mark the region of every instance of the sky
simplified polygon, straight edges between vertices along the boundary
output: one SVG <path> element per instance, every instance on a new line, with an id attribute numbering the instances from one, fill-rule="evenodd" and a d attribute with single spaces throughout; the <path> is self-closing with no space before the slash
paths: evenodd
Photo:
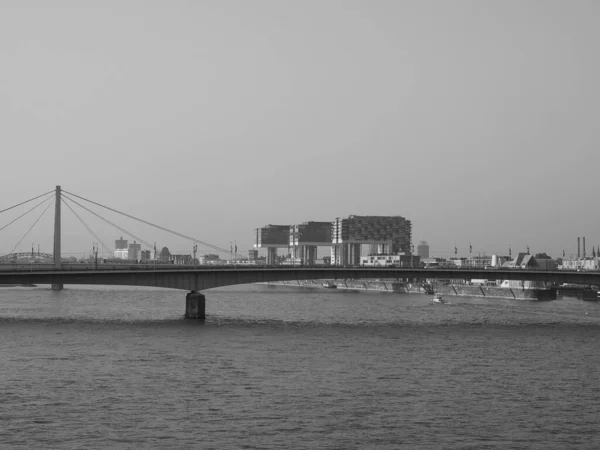
<path id="1" fill-rule="evenodd" d="M 253 247 L 254 230 L 267 224 L 293 224 L 356 215 L 400 215 L 412 221 L 413 243 L 428 240 L 433 256 L 468 256 L 469 243 L 475 253 L 538 252 L 559 256 L 577 253 L 577 236 L 586 236 L 588 255 L 600 241 L 600 214 L 597 206 L 600 128 L 600 30 L 597 26 L 600 3 L 593 0 L 385 1 L 359 0 L 72 1 L 1 0 L 0 5 L 0 86 L 1 210 L 60 186 L 65 190 L 225 249 L 236 242 L 240 254 Z M 0 254 L 15 248 L 27 251 L 34 245 L 51 254 L 53 205 L 24 238 L 46 204 L 0 231 Z M 63 206 L 63 254 L 87 253 L 97 239 Z M 176 251 L 191 251 L 191 244 L 112 214 L 105 217 L 150 243 Z M 73 205 L 89 228 L 109 246 L 124 233 Z M 0 214 L 0 229 L 24 211 L 34 202 Z"/>

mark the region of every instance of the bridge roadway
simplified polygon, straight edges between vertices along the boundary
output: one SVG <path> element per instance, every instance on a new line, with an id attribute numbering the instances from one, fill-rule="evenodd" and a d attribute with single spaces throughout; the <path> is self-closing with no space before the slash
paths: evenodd
<path id="1" fill-rule="evenodd" d="M 554 271 L 503 269 L 459 269 L 378 268 L 325 266 L 317 267 L 292 267 L 288 266 L 268 267 L 244 266 L 224 266 L 198 267 L 170 265 L 108 265 L 100 264 L 95 269 L 93 265 L 77 264 L 63 264 L 62 270 L 55 270 L 45 265 L 32 264 L 23 266 L 0 265 L 0 284 L 50 284 L 54 285 L 69 284 L 150 286 L 198 291 L 229 285 L 276 281 L 327 279 L 391 278 L 404 279 L 476 279 L 544 281 L 558 283 L 573 283 L 591 285 L 600 285 L 600 272 Z"/>

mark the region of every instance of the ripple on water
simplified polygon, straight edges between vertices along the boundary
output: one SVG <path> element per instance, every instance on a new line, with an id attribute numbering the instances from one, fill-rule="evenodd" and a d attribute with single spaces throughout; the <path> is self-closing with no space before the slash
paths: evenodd
<path id="1" fill-rule="evenodd" d="M 252 287 L 208 291 L 208 316 L 206 322 L 183 320 L 181 291 L 68 290 L 56 294 L 37 289 L 33 302 L 26 289 L 8 294 L 0 291 L 0 372 L 3 382 L 1 409 L 0 446 L 4 448 L 130 448 L 194 448 L 200 444 L 207 448 L 600 448 L 597 419 L 600 402 L 599 369 L 600 310 L 597 305 L 574 301 L 536 303 L 457 298 L 448 309 L 429 305 L 427 296 L 400 296 L 368 293 L 294 292 Z"/>

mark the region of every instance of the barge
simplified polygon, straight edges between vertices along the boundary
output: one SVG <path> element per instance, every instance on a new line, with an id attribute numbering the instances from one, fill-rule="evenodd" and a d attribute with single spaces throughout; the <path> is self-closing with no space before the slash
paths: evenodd
<path id="1" fill-rule="evenodd" d="M 273 282 L 268 284 L 306 287 L 325 288 L 329 283 L 334 284 L 338 290 L 358 290 L 397 293 L 422 294 L 434 295 L 438 293 L 445 296 L 456 296 L 511 299 L 528 300 L 553 300 L 557 298 L 557 288 L 548 286 L 533 284 L 533 282 L 511 281 L 506 281 L 501 284 L 476 285 L 445 283 L 438 280 L 430 282 L 424 280 L 419 282 L 406 282 L 397 280 L 369 279 L 339 279 L 335 280 L 300 280 Z"/>
<path id="2" fill-rule="evenodd" d="M 526 300 L 555 300 L 557 297 L 557 289 L 552 287 L 527 287 L 523 286 L 519 287 L 482 285 L 460 285 L 450 284 L 446 285 L 436 286 L 436 291 L 449 296 L 464 296 L 475 297 L 496 298 Z"/>

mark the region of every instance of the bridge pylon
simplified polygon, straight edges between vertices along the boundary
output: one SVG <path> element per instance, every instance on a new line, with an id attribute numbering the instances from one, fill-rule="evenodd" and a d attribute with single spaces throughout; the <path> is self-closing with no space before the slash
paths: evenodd
<path id="1" fill-rule="evenodd" d="M 196 319 L 205 320 L 206 316 L 205 313 L 205 296 L 197 291 L 190 291 L 186 296 L 186 305 L 185 318 L 190 319 Z"/>
<path id="2" fill-rule="evenodd" d="M 53 250 L 54 267 L 57 271 L 61 269 L 61 186 L 56 186 L 55 203 L 55 210 L 54 233 L 54 252 Z M 52 290 L 63 290 L 63 284 L 61 283 L 59 284 L 52 284 Z"/>

